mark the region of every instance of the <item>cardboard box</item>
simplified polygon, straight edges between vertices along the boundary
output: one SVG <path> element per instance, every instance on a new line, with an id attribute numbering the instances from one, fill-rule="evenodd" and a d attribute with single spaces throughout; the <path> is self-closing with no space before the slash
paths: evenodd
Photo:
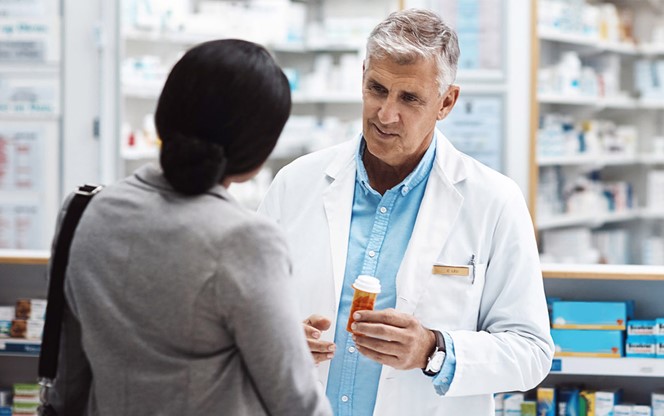
<path id="1" fill-rule="evenodd" d="M 625 354 L 627 357 L 642 358 L 656 358 L 656 350 L 657 342 L 655 336 L 646 336 L 642 335 L 640 336 L 628 336 L 625 346 Z"/>
<path id="2" fill-rule="evenodd" d="M 600 357 L 618 358 L 624 356 L 624 346 L 623 331 L 611 330 L 583 330 L 561 329 L 552 329 L 551 333 L 555 346 L 555 356 Z"/>
<path id="3" fill-rule="evenodd" d="M 521 405 L 521 416 L 538 416 L 537 413 L 537 402 L 531 401 L 524 401 Z"/>
<path id="4" fill-rule="evenodd" d="M 633 405 L 625 404 L 621 404 L 619 405 L 615 405 L 614 407 L 613 416 L 632 416 L 632 413 Z"/>
<path id="5" fill-rule="evenodd" d="M 556 392 L 555 388 L 551 387 L 538 387 L 536 392 L 537 398 L 537 412 L 538 416 L 557 416 L 557 401 Z"/>
<path id="6" fill-rule="evenodd" d="M 664 393 L 652 393 L 651 399 L 652 415 L 655 416 L 664 416 Z"/>
<path id="7" fill-rule="evenodd" d="M 575 387 L 561 387 L 558 392 L 558 415 L 573 415 L 577 413 L 579 407 L 580 393 L 580 389 Z"/>
<path id="8" fill-rule="evenodd" d="M 656 321 L 656 325 L 654 331 L 655 331 L 655 335 L 664 335 L 664 318 L 657 318 Z"/>
<path id="9" fill-rule="evenodd" d="M 632 416 L 652 416 L 652 411 L 650 406 L 636 405 L 632 407 Z"/>
<path id="10" fill-rule="evenodd" d="M 595 391 L 584 390 L 580 392 L 579 405 L 579 416 L 595 416 Z"/>
<path id="11" fill-rule="evenodd" d="M 502 393 L 496 393 L 495 395 L 494 393 L 495 411 L 495 416 L 503 416 L 504 414 L 504 394 Z"/>
<path id="12" fill-rule="evenodd" d="M 655 348 L 656 358 L 664 358 L 664 336 L 662 335 L 658 335 L 656 336 L 655 337 Z"/>
<path id="13" fill-rule="evenodd" d="M 640 336 L 647 335 L 651 336 L 655 335 L 657 325 L 655 320 L 629 320 L 627 326 L 627 336 Z"/>
<path id="14" fill-rule="evenodd" d="M 524 393 L 504 393 L 504 416 L 521 416 L 521 405 L 524 400 Z"/>
<path id="15" fill-rule="evenodd" d="M 20 299 L 16 301 L 15 314 L 16 319 L 33 320 L 44 320 L 45 316 L 47 301 L 40 299 Z"/>
<path id="16" fill-rule="evenodd" d="M 622 396 L 622 391 L 619 389 L 615 390 L 609 391 L 599 391 L 595 392 L 595 416 L 613 416 L 614 406 L 619 403 Z"/>
<path id="17" fill-rule="evenodd" d="M 553 303 L 553 328 L 560 329 L 589 329 L 612 330 L 625 330 L 629 319 L 633 317 L 633 301 L 617 302 L 588 302 L 566 301 L 558 301 Z"/>

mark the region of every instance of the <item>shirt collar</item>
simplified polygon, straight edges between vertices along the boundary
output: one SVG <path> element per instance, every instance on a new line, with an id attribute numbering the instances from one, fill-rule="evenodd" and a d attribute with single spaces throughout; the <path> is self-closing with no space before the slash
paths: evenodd
<path id="1" fill-rule="evenodd" d="M 425 179 L 428 177 L 432 169 L 436 152 L 437 132 L 434 130 L 433 138 L 427 150 L 418 164 L 412 172 L 400 183 L 391 189 L 399 189 L 402 195 L 405 196 Z M 366 148 L 366 142 L 362 136 L 356 154 L 357 173 L 356 180 L 363 188 L 365 194 L 373 190 L 370 186 L 367 172 L 362 160 L 363 155 Z"/>

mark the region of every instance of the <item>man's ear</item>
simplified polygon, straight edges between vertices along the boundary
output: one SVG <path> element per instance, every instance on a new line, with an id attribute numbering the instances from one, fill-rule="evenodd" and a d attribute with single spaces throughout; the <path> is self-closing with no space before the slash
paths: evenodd
<path id="1" fill-rule="evenodd" d="M 450 85 L 450 86 L 442 98 L 440 108 L 437 116 L 437 120 L 443 120 L 450 112 L 453 108 L 457 101 L 460 91 L 460 87 L 456 85 Z"/>

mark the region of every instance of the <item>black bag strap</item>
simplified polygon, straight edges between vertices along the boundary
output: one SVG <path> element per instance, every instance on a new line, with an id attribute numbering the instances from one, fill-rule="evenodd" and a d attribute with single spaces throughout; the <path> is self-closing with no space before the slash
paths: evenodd
<path id="1" fill-rule="evenodd" d="M 103 186 L 90 185 L 86 184 L 78 188 L 69 204 L 58 235 L 52 256 L 49 280 L 48 299 L 40 353 L 38 374 L 40 384 L 44 387 L 51 387 L 57 372 L 61 329 L 65 303 L 64 290 L 65 275 L 68 263 L 70 249 L 75 230 L 84 211 L 93 196 L 103 189 Z"/>

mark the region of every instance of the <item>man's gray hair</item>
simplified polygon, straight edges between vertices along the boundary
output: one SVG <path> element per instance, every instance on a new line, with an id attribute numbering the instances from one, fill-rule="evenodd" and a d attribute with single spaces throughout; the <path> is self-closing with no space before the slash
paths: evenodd
<path id="1" fill-rule="evenodd" d="M 441 96 L 445 91 L 455 80 L 459 55 L 458 39 L 455 31 L 445 24 L 437 14 L 429 10 L 417 9 L 409 9 L 392 13 L 374 28 L 369 37 L 367 43 L 365 70 L 368 68 L 370 60 L 374 58 L 379 59 L 389 58 L 400 64 L 410 64 L 415 62 L 419 59 L 435 59 L 438 72 L 437 80 Z"/>

